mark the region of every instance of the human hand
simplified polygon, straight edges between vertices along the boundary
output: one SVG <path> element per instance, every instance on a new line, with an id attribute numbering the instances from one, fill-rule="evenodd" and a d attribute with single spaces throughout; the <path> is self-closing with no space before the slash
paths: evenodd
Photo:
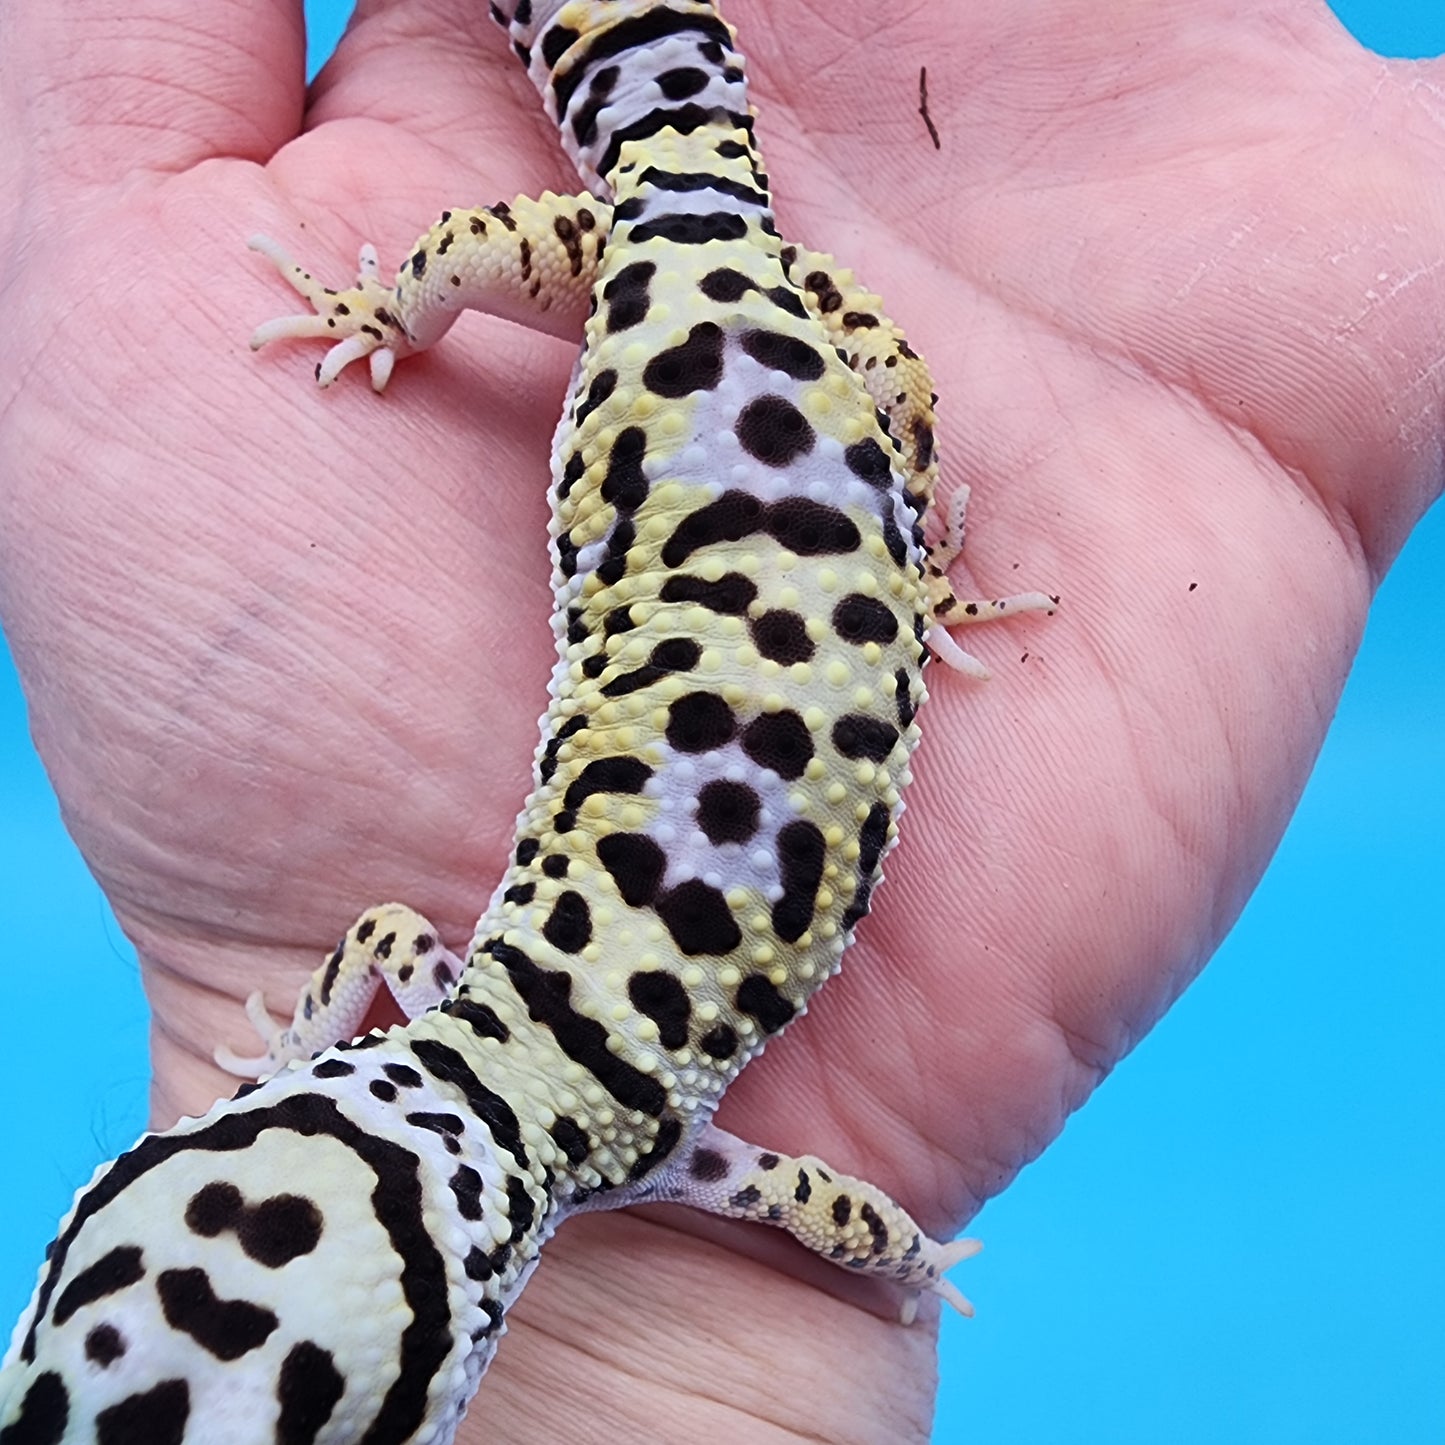
<path id="1" fill-rule="evenodd" d="M 727 8 L 748 57 L 782 230 L 855 266 L 933 364 L 942 401 L 945 480 L 975 482 L 970 555 L 980 590 L 1042 584 L 1065 593 L 1065 611 L 968 638 L 999 676 L 980 688 L 933 669 L 902 846 L 841 980 L 729 1094 L 721 1122 L 767 1144 L 817 1151 L 891 1189 L 938 1233 L 955 1227 L 1036 1152 L 1186 983 L 1233 919 L 1278 838 L 1328 722 L 1375 583 L 1440 484 L 1445 71 L 1367 57 L 1319 6 L 994 5 L 900 16 L 875 36 L 877 11 L 846 3 L 799 13 L 739 2 Z M 367 902 L 404 897 L 461 943 L 501 867 L 530 762 L 550 659 L 545 457 L 572 354 L 566 345 L 479 320 L 400 370 L 385 401 L 358 380 L 315 395 L 307 349 L 249 357 L 245 335 L 287 300 L 241 246 L 259 228 L 343 282 L 363 238 L 392 262 L 441 207 L 573 186 L 536 99 L 481 6 L 375 6 L 302 107 L 299 29 L 291 13 L 152 6 L 150 21 L 24 10 L 13 18 L 3 83 L 6 133 L 30 138 L 0 162 L 10 293 L 0 524 L 0 602 L 65 816 L 143 957 L 154 1007 L 157 1123 L 228 1090 L 208 1059 L 214 1041 L 247 1042 L 238 1000 L 260 983 L 281 1012 L 323 949 Z M 903 1441 L 927 1435 L 932 1342 L 808 1285 L 833 1281 L 772 1235 L 670 1215 L 576 1220 L 551 1247 L 461 1440 L 533 1438 L 539 1398 L 579 1411 L 575 1438 L 675 1438 L 684 1430 L 757 1440 Z M 923 63 L 944 148 L 935 154 L 913 109 Z"/>

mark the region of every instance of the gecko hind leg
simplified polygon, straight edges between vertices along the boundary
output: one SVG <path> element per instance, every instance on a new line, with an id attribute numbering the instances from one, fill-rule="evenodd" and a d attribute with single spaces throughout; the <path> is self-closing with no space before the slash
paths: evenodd
<path id="1" fill-rule="evenodd" d="M 972 1303 L 944 1276 L 951 1267 L 981 1250 L 981 1242 L 965 1238 L 944 1244 L 930 1238 L 903 1208 L 876 1186 L 834 1169 L 813 1155 L 797 1156 L 761 1149 L 708 1123 L 689 1152 L 659 1185 L 657 1197 L 727 1217 L 762 1223 L 785 1230 L 811 1251 L 848 1269 L 892 1282 L 907 1291 L 901 1313 L 904 1323 L 912 1323 L 921 1293 L 935 1293 L 964 1315 L 972 1316 Z"/>
<path id="2" fill-rule="evenodd" d="M 247 1079 L 272 1074 L 293 1060 L 307 1059 L 336 1043 L 355 1037 L 378 990 L 385 986 L 409 1020 L 449 998 L 462 974 L 463 961 L 444 947 L 431 923 L 407 906 L 393 903 L 368 909 L 348 931 L 334 951 L 301 989 L 290 1026 L 283 1027 L 271 1016 L 259 991 L 248 996 L 245 1013 L 265 1045 L 264 1054 L 244 1057 L 221 1045 L 214 1050 L 214 1059 L 223 1070 Z"/>

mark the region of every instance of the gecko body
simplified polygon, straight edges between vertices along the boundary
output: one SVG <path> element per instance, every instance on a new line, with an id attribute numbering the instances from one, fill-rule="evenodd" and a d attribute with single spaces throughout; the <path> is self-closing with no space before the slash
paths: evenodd
<path id="1" fill-rule="evenodd" d="M 968 1307 L 943 1273 L 974 1246 L 933 1242 L 885 1193 L 814 1158 L 754 1147 L 710 1122 L 729 1083 L 835 971 L 894 845 L 923 692 L 925 637 L 944 660 L 977 671 L 943 627 L 1055 603 L 1037 593 L 985 603 L 955 600 L 943 574 L 959 544 L 960 507 L 931 555 L 922 532 L 937 473 L 931 387 L 925 366 L 852 273 L 779 237 L 734 33 L 710 3 L 559 4 L 514 0 L 493 12 L 540 91 L 589 192 L 444 213 L 387 285 L 367 250 L 356 287 L 338 294 L 258 240 L 315 312 L 263 325 L 254 341 L 327 336 L 322 384 L 364 358 L 379 390 L 396 360 L 435 342 L 461 309 L 479 309 L 584 341 L 552 453 L 556 663 L 532 779 L 509 864 L 462 957 L 400 903 L 367 910 L 309 982 L 283 1029 L 254 997 L 247 1007 L 267 1046 L 255 1059 L 217 1050 L 227 1068 L 264 1080 L 103 1165 L 62 1224 L 0 1375 L 0 1445 L 449 1443 L 546 1239 L 570 1212 L 664 1199 L 780 1227 L 825 1258 Z M 411 1021 L 352 1039 L 382 983 Z"/>

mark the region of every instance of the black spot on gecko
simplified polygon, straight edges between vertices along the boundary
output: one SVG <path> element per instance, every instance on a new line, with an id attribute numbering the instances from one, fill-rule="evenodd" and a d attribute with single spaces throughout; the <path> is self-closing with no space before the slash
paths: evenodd
<path id="1" fill-rule="evenodd" d="M 699 1038 L 699 1047 L 712 1058 L 721 1061 L 731 1058 L 737 1051 L 739 1041 L 735 1030 L 728 1024 L 717 1024 Z"/>
<path id="2" fill-rule="evenodd" d="M 816 646 L 808 636 L 804 618 L 795 612 L 783 609 L 771 609 L 748 623 L 754 644 L 763 657 L 784 665 L 810 661 Z"/>
<path id="3" fill-rule="evenodd" d="M 126 1344 L 119 1331 L 110 1323 L 103 1323 L 90 1330 L 86 1337 L 84 1348 L 86 1358 L 103 1368 L 107 1368 L 126 1353 Z"/>
<path id="4" fill-rule="evenodd" d="M 859 837 L 859 885 L 853 901 L 843 915 L 842 926 L 846 929 L 852 928 L 869 910 L 875 872 L 887 839 L 890 816 L 887 806 L 880 802 L 873 805 L 860 830 Z"/>
<path id="5" fill-rule="evenodd" d="M 915 448 L 914 471 L 924 471 L 932 464 L 935 442 L 933 428 L 921 418 L 915 418 L 912 423 L 912 435 Z"/>
<path id="6" fill-rule="evenodd" d="M 340 971 L 344 955 L 344 944 L 336 949 L 328 959 L 319 991 L 320 1001 L 323 1006 L 329 1004 L 333 986 Z"/>
<path id="7" fill-rule="evenodd" d="M 795 943 L 805 933 L 811 922 L 824 865 L 825 841 L 821 831 L 813 822 L 798 820 L 786 825 L 778 834 L 778 851 L 783 894 L 771 907 L 771 919 L 774 930 L 784 942 Z"/>
<path id="8" fill-rule="evenodd" d="M 680 951 L 689 956 L 726 954 L 741 944 L 742 936 L 722 891 L 698 879 L 689 879 L 661 894 L 653 904 Z"/>
<path id="9" fill-rule="evenodd" d="M 776 1153 L 768 1151 L 759 1155 L 757 1162 L 758 1167 L 766 1172 L 770 1172 L 778 1166 L 781 1157 Z"/>
<path id="10" fill-rule="evenodd" d="M 854 552 L 862 543 L 856 526 L 843 512 L 805 498 L 791 497 L 775 503 L 765 503 L 746 491 L 730 490 L 713 502 L 683 517 L 662 549 L 662 563 L 669 568 L 679 567 L 696 551 L 718 543 L 739 541 L 760 531 L 773 535 L 781 544 L 802 555 Z"/>
<path id="11" fill-rule="evenodd" d="M 715 845 L 726 842 L 745 843 L 757 832 L 762 803 L 755 790 L 744 783 L 725 780 L 714 780 L 703 786 L 698 795 L 697 822 L 709 841 Z"/>
<path id="12" fill-rule="evenodd" d="M 895 640 L 898 634 L 898 622 L 894 613 L 879 599 L 853 592 L 841 600 L 834 609 L 832 616 L 833 627 L 845 641 L 860 646 L 866 642 L 889 643 Z"/>
<path id="13" fill-rule="evenodd" d="M 647 445 L 647 434 L 640 426 L 629 426 L 619 433 L 611 448 L 608 469 L 601 488 L 602 499 L 622 512 L 635 511 L 647 498 L 649 486 L 642 467 Z"/>
<path id="14" fill-rule="evenodd" d="M 61 1293 L 52 1317 L 52 1325 L 62 1325 L 81 1308 L 137 1283 L 144 1275 L 143 1252 L 138 1246 L 122 1246 L 114 1249 L 76 1275 Z"/>
<path id="15" fill-rule="evenodd" d="M 559 215 L 554 220 L 553 229 L 568 256 L 572 276 L 580 275 L 584 259 L 578 230 L 572 219 L 564 215 Z"/>
<path id="16" fill-rule="evenodd" d="M 745 451 L 769 467 L 781 468 L 811 451 L 816 441 L 815 433 L 799 409 L 783 397 L 770 394 L 749 401 L 739 413 L 734 430 Z"/>
<path id="17" fill-rule="evenodd" d="M 899 734 L 897 728 L 885 721 L 864 714 L 850 713 L 837 720 L 832 729 L 832 741 L 838 751 L 851 760 L 868 760 L 874 762 L 884 762 L 898 741 Z"/>
<path id="18" fill-rule="evenodd" d="M 649 284 L 657 268 L 654 262 L 646 260 L 629 263 L 605 284 L 602 295 L 608 308 L 606 326 L 610 335 L 640 324 L 646 317 L 650 304 Z"/>
<path id="19" fill-rule="evenodd" d="M 870 1203 L 864 1201 L 859 1210 L 860 1216 L 868 1228 L 871 1236 L 871 1251 L 875 1254 L 885 1252 L 888 1242 L 888 1231 L 887 1226 Z"/>
<path id="20" fill-rule="evenodd" d="M 463 1262 L 463 1269 L 468 1278 L 478 1282 L 485 1282 L 491 1279 L 495 1273 L 492 1256 L 473 1245 Z"/>
<path id="21" fill-rule="evenodd" d="M 664 240 L 675 245 L 703 245 L 713 241 L 730 241 L 743 239 L 747 233 L 747 224 L 743 215 L 730 211 L 718 211 L 705 214 L 689 213 L 671 213 L 658 215 L 646 221 L 633 224 L 627 240 L 636 246 L 655 240 Z"/>
<path id="22" fill-rule="evenodd" d="M 534 838 L 524 838 L 517 845 L 514 856 L 517 864 L 524 867 L 530 865 L 537 855 L 540 849 L 540 842 Z"/>
<path id="23" fill-rule="evenodd" d="M 875 438 L 868 437 L 847 447 L 844 454 L 845 463 L 853 474 L 868 484 L 880 490 L 886 490 L 892 486 L 891 468 L 887 455 Z"/>
<path id="24" fill-rule="evenodd" d="M 655 77 L 655 83 L 668 100 L 679 101 L 688 99 L 705 89 L 710 78 L 707 72 L 695 67 L 679 67 L 667 71 Z"/>
<path id="25" fill-rule="evenodd" d="M 708 272 L 699 282 L 699 289 L 710 299 L 719 303 L 734 303 L 750 290 L 756 289 L 755 285 L 747 276 L 733 268 L 721 267 Z"/>
<path id="26" fill-rule="evenodd" d="M 701 1182 L 713 1182 L 726 1176 L 728 1172 L 728 1165 L 724 1156 L 713 1150 L 705 1148 L 698 1148 L 693 1151 L 687 1168 L 691 1177 Z"/>
<path id="27" fill-rule="evenodd" d="M 742 573 L 728 572 L 714 582 L 686 574 L 670 576 L 663 585 L 660 595 L 663 601 L 678 603 L 697 603 L 721 615 L 742 616 L 757 595 L 757 586 Z"/>
<path id="28" fill-rule="evenodd" d="M 515 1175 L 508 1175 L 506 1189 L 508 1202 L 507 1213 L 512 1226 L 510 1240 L 514 1244 L 520 1241 L 531 1228 L 535 1215 L 535 1205 L 522 1178 Z"/>
<path id="29" fill-rule="evenodd" d="M 719 694 L 703 691 L 695 691 L 683 695 L 670 705 L 665 733 L 668 741 L 678 751 L 690 754 L 706 753 L 724 745 L 735 735 L 737 724 L 733 710 Z"/>
<path id="30" fill-rule="evenodd" d="M 622 755 L 590 761 L 567 789 L 563 801 L 567 810 L 576 810 L 592 795 L 602 793 L 638 794 L 652 775 L 653 769 L 639 759 Z"/>
<path id="31" fill-rule="evenodd" d="M 627 1181 L 634 1182 L 643 1178 L 667 1158 L 674 1150 L 681 1136 L 682 1128 L 680 1121 L 673 1117 L 662 1121 L 650 1148 L 639 1156 L 628 1170 Z"/>
<path id="32" fill-rule="evenodd" d="M 723 374 L 723 332 L 716 322 L 704 321 L 693 325 L 685 341 L 654 356 L 644 368 L 643 381 L 649 390 L 660 396 L 675 399 L 684 397 L 698 391 L 713 390 L 719 385 Z"/>
<path id="33" fill-rule="evenodd" d="M 906 544 L 890 510 L 883 520 L 882 533 L 885 544 L 894 563 L 901 567 L 906 563 L 908 556 Z"/>
<path id="34" fill-rule="evenodd" d="M 607 369 L 597 373 L 590 384 L 585 401 L 577 406 L 574 419 L 575 427 L 580 429 L 586 419 L 592 412 L 612 395 L 617 385 L 618 375 L 615 370 Z"/>
<path id="35" fill-rule="evenodd" d="M 331 1353 L 310 1341 L 300 1341 L 289 1351 L 281 1365 L 277 1381 L 277 1395 L 280 1411 L 275 1430 L 275 1445 L 313 1445 L 345 1392 L 345 1380 L 337 1368 Z"/>
<path id="36" fill-rule="evenodd" d="M 916 717 L 916 707 L 911 696 L 911 678 L 905 668 L 900 668 L 894 673 L 896 705 L 900 731 L 906 731 Z"/>
<path id="37" fill-rule="evenodd" d="M 667 1049 L 680 1049 L 686 1045 L 691 1012 L 691 1003 L 686 990 L 676 975 L 664 969 L 634 971 L 628 979 L 628 995 L 634 1007 L 658 1026 L 660 1043 Z"/>
<path id="38" fill-rule="evenodd" d="M 498 202 L 493 205 L 483 208 L 502 223 L 505 229 L 510 232 L 516 232 L 517 225 L 511 214 L 510 206 L 504 202 Z"/>
<path id="39" fill-rule="evenodd" d="M 210 1239 L 233 1230 L 246 1256 L 268 1268 L 277 1269 L 315 1250 L 322 1236 L 322 1216 L 312 1200 L 294 1194 L 280 1194 L 248 1207 L 240 1190 L 232 1183 L 217 1181 L 205 1185 L 189 1199 L 184 1218 L 193 1233 Z"/>
<path id="40" fill-rule="evenodd" d="M 579 32 L 568 27 L 555 24 L 542 39 L 542 57 L 549 68 L 555 68 L 562 55 L 579 38 Z"/>
<path id="41" fill-rule="evenodd" d="M 739 1011 L 750 1015 L 766 1033 L 775 1033 L 791 1020 L 796 1011 L 795 1005 L 782 995 L 765 974 L 753 973 L 743 980 L 737 992 L 736 1000 Z"/>
<path id="42" fill-rule="evenodd" d="M 749 205 L 766 207 L 768 199 L 764 193 L 728 177 L 707 172 L 676 172 L 649 166 L 637 179 L 637 184 L 652 186 L 659 190 L 685 193 L 709 190 Z"/>
<path id="43" fill-rule="evenodd" d="M 566 877 L 569 869 L 569 860 L 565 854 L 553 853 L 545 856 L 542 861 L 542 870 L 544 875 L 556 879 Z"/>
<path id="44" fill-rule="evenodd" d="M 234 1361 L 262 1346 L 279 1324 L 279 1318 L 271 1311 L 245 1300 L 223 1300 L 216 1295 L 206 1272 L 199 1268 L 163 1271 L 157 1278 L 156 1287 L 165 1318 L 172 1328 L 188 1335 L 202 1348 L 221 1361 Z"/>
<path id="45" fill-rule="evenodd" d="M 652 902 L 666 869 L 666 858 L 660 846 L 646 834 L 614 833 L 601 838 L 596 845 L 599 859 L 612 877 L 624 901 L 631 907 L 644 907 Z"/>
<path id="46" fill-rule="evenodd" d="M 768 768 L 790 781 L 801 776 L 814 751 L 809 731 L 801 716 L 790 708 L 774 714 L 762 714 L 749 723 L 742 733 L 742 747 L 752 761 L 761 767 Z"/>
<path id="47" fill-rule="evenodd" d="M 761 1201 L 761 1192 L 755 1185 L 748 1185 L 733 1194 L 729 1199 L 729 1203 L 733 1208 L 746 1211 Z"/>
<path id="48" fill-rule="evenodd" d="M 818 296 L 817 304 L 820 311 L 827 313 L 840 308 L 843 303 L 841 294 L 828 274 L 820 269 L 808 274 L 804 280 L 804 287 Z"/>
<path id="49" fill-rule="evenodd" d="M 499 1301 L 484 1298 L 480 1303 L 480 1307 L 488 1318 L 488 1323 L 473 1334 L 472 1338 L 474 1343 L 489 1337 L 499 1329 L 502 1323 L 504 1315 L 503 1307 Z"/>
<path id="50" fill-rule="evenodd" d="M 629 516 L 623 515 L 614 527 L 607 540 L 607 557 L 596 569 L 597 579 L 605 585 L 613 585 L 625 574 L 627 563 L 627 553 L 635 541 L 636 531 L 634 523 Z"/>
<path id="51" fill-rule="evenodd" d="M 597 137 L 597 120 L 620 74 L 620 67 L 608 66 L 597 72 L 589 85 L 588 98 L 578 109 L 570 121 L 578 146 L 589 147 Z"/>
<path id="52" fill-rule="evenodd" d="M 754 329 L 743 333 L 740 339 L 743 350 L 761 365 L 773 371 L 780 371 L 797 381 L 815 381 L 822 377 L 824 370 L 824 359 L 810 344 L 798 338 L 770 330 Z"/>
<path id="53" fill-rule="evenodd" d="M 633 671 L 617 676 L 601 688 L 602 693 L 609 697 L 626 695 L 648 686 L 672 673 L 691 671 L 701 658 L 701 647 L 690 638 L 670 638 L 654 648 L 647 663 Z"/>
<path id="54" fill-rule="evenodd" d="M 789 314 L 805 319 L 809 316 L 805 303 L 795 289 L 785 285 L 766 289 L 763 294 L 778 307 Z"/>
<path id="55" fill-rule="evenodd" d="M 510 1031 L 492 1007 L 463 997 L 444 1002 L 441 1006 L 441 1011 L 466 1023 L 477 1037 L 505 1043 L 510 1039 Z"/>
<path id="56" fill-rule="evenodd" d="M 462 1218 L 474 1221 L 482 1219 L 481 1199 L 483 1184 L 481 1175 L 469 1165 L 461 1165 L 448 1182 L 457 1203 L 458 1211 Z"/>
<path id="57" fill-rule="evenodd" d="M 399 1087 L 410 1088 L 420 1088 L 423 1082 L 420 1075 L 416 1070 L 405 1064 L 392 1062 L 383 1065 L 383 1071 L 391 1081 Z"/>
<path id="58" fill-rule="evenodd" d="M 855 524 L 841 511 L 805 498 L 791 497 L 772 504 L 769 509 L 768 531 L 780 544 L 801 555 L 808 556 L 852 552 L 862 544 Z"/>
<path id="59" fill-rule="evenodd" d="M 503 894 L 503 901 L 509 903 L 520 905 L 530 904 L 535 896 L 537 886 L 535 882 L 527 881 L 507 888 Z"/>
<path id="60" fill-rule="evenodd" d="M 458 1114 L 418 1111 L 406 1115 L 406 1122 L 414 1127 L 426 1129 L 444 1137 L 459 1135 L 464 1132 L 464 1122 Z"/>
<path id="61" fill-rule="evenodd" d="M 580 1164 L 591 1151 L 587 1135 L 574 1119 L 568 1116 L 559 1116 L 554 1122 L 549 1132 L 570 1163 L 574 1165 Z"/>
<path id="62" fill-rule="evenodd" d="M 99 1412 L 95 1418 L 95 1445 L 134 1445 L 137 1441 L 150 1445 L 182 1445 L 190 1412 L 189 1386 L 183 1379 L 163 1381 L 148 1391 L 134 1394 Z"/>
<path id="63" fill-rule="evenodd" d="M 3 1445 L 52 1445 L 61 1445 L 69 1420 L 69 1396 L 60 1374 L 47 1370 L 35 1378 L 29 1386 L 16 1419 L 0 1435 Z"/>
<path id="64" fill-rule="evenodd" d="M 812 1189 L 811 1182 L 806 1170 L 799 1168 L 798 1181 L 794 1191 L 794 1200 L 800 1204 L 805 1204 L 810 1200 Z"/>
<path id="65" fill-rule="evenodd" d="M 556 948 L 570 954 L 579 953 L 592 939 L 592 929 L 590 909 L 581 894 L 569 889 L 559 895 L 542 929 L 543 936 Z"/>
<path id="66" fill-rule="evenodd" d="M 834 1223 L 840 1228 L 846 1226 L 851 1216 L 851 1199 L 845 1194 L 839 1194 L 834 1200 L 831 1207 L 831 1212 Z"/>

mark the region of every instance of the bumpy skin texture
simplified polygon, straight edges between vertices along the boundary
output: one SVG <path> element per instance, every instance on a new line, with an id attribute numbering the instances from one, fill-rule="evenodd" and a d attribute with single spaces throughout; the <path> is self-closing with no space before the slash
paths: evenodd
<path id="1" fill-rule="evenodd" d="M 1428 69 L 1369 61 L 1313 6 L 1148 8 L 974 6 L 901 18 L 877 52 L 835 38 L 870 34 L 876 8 L 768 16 L 742 2 L 731 15 L 766 56 L 764 132 L 789 231 L 842 247 L 910 321 L 949 398 L 953 455 L 988 486 L 976 560 L 990 579 L 1025 557 L 1070 586 L 1071 613 L 1049 625 L 1044 686 L 937 690 L 907 837 L 852 967 L 809 1020 L 729 1091 L 726 1114 L 748 1133 L 847 1158 L 933 1204 L 940 1230 L 1031 1155 L 1196 965 L 1245 895 L 1308 767 L 1376 579 L 1439 481 L 1439 136 Z M 371 12 L 318 92 L 300 141 L 299 40 L 280 16 L 186 7 L 186 26 L 129 27 L 123 55 L 96 15 L 16 8 L 4 79 L 7 134 L 36 129 L 33 168 L 4 176 L 11 309 L 0 588 L 42 747 L 73 826 L 146 959 L 159 1013 L 157 1119 L 203 1105 L 221 1083 L 203 1059 L 259 972 L 286 1001 L 315 945 L 379 888 L 421 903 L 457 939 L 477 884 L 501 862 L 546 666 L 545 573 L 538 547 L 547 427 L 522 396 L 560 397 L 569 357 L 503 327 L 469 329 L 399 408 L 339 394 L 321 418 L 288 369 L 237 366 L 234 320 L 268 313 L 275 281 L 237 272 L 238 227 L 317 224 L 338 259 L 368 234 L 394 254 L 435 204 L 571 183 L 526 103 L 456 10 Z M 628 1216 L 579 1221 L 558 1239 L 463 1439 L 534 1439 L 562 1373 L 588 1405 L 568 1422 L 586 1440 L 716 1429 L 759 1438 L 920 1439 L 926 1431 L 928 1339 L 866 1314 L 661 1223 Z M 918 64 L 926 61 L 945 151 L 908 164 Z M 49 1030 L 28 1071 L 80 1067 Z M 980 644 L 1001 671 L 1011 650 Z"/>

